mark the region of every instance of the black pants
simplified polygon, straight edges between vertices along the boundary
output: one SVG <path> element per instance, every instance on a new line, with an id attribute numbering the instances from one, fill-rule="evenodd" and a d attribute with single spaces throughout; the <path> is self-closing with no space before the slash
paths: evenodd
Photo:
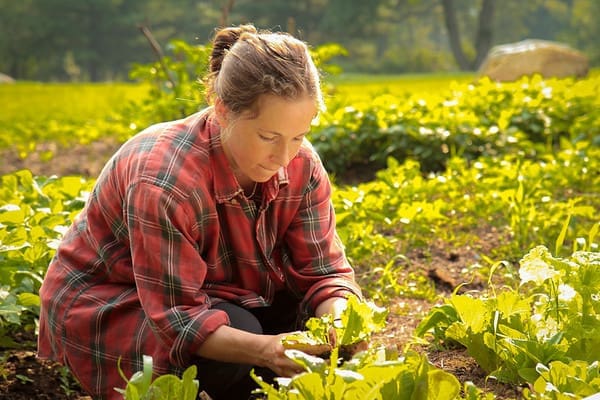
<path id="1" fill-rule="evenodd" d="M 272 306 L 252 309 L 246 309 L 234 304 L 225 302 L 216 304 L 213 308 L 223 310 L 228 314 L 230 321 L 230 327 L 258 334 L 276 334 L 294 331 L 301 328 L 301 319 L 299 315 L 299 302 L 284 292 L 279 292 L 275 297 Z M 197 378 L 200 384 L 200 391 L 204 390 L 215 400 L 247 400 L 252 390 L 258 387 L 256 383 L 248 374 L 253 367 L 256 374 L 268 382 L 272 382 L 275 375 L 271 370 L 250 365 L 229 363 L 200 358 L 196 363 L 198 370 Z"/>

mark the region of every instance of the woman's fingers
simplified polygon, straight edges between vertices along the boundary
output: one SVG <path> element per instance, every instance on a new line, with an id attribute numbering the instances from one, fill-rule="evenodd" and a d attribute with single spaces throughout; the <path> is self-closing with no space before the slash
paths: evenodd
<path id="1" fill-rule="evenodd" d="M 324 354 L 332 350 L 332 346 L 328 344 L 320 344 L 318 345 L 312 345 L 303 349 L 299 349 L 302 351 L 310 355 L 317 356 Z"/>
<path id="2" fill-rule="evenodd" d="M 362 341 L 349 345 L 343 346 L 345 352 L 346 351 L 351 356 L 362 351 L 366 351 L 368 348 L 368 342 L 366 341 Z"/>
<path id="3" fill-rule="evenodd" d="M 271 337 L 272 342 L 271 342 L 267 367 L 279 376 L 286 377 L 291 377 L 304 371 L 304 368 L 288 357 L 285 353 L 286 347 L 282 344 L 282 339 L 290 333 L 286 334 L 282 334 Z"/>
<path id="4" fill-rule="evenodd" d="M 304 372 L 304 368 L 300 365 L 288 357 L 284 353 L 282 356 L 274 360 L 271 368 L 274 372 L 280 376 L 285 377 L 291 377 L 297 374 Z"/>
<path id="5" fill-rule="evenodd" d="M 329 337 L 329 341 L 331 345 L 331 347 L 336 347 L 337 343 L 337 333 L 335 328 L 333 327 L 332 326 L 329 330 L 328 335 Z"/>

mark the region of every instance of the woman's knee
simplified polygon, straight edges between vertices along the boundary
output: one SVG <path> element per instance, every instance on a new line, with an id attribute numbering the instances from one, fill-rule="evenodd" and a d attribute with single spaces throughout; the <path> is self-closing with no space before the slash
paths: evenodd
<path id="1" fill-rule="evenodd" d="M 232 394 L 239 391 L 243 392 L 247 398 L 251 390 L 256 385 L 249 376 L 249 372 L 254 366 L 250 365 L 233 363 L 222 362 L 199 357 L 195 362 L 198 368 L 198 378 L 201 388 L 217 399 L 225 398 L 230 399 L 242 398 Z M 213 308 L 225 311 L 228 315 L 231 327 L 256 334 L 262 334 L 263 330 L 259 320 L 250 312 L 242 307 L 231 303 L 223 302 L 214 305 Z"/>
<path id="2" fill-rule="evenodd" d="M 226 302 L 222 302 L 214 305 L 213 308 L 225 311 L 228 315 L 231 327 L 255 334 L 263 334 L 263 329 L 258 319 L 251 312 L 244 308 L 234 304 Z"/>

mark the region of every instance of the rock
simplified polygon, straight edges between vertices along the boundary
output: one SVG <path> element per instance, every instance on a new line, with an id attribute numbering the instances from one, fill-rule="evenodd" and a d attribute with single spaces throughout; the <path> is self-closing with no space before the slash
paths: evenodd
<path id="1" fill-rule="evenodd" d="M 487 76 L 494 81 L 514 81 L 524 76 L 539 74 L 544 78 L 580 77 L 585 77 L 589 70 L 589 60 L 584 54 L 562 43 L 542 40 L 530 39 L 519 42 L 495 46 L 490 51 L 478 71 L 478 77 Z"/>
<path id="2" fill-rule="evenodd" d="M 15 81 L 14 79 L 7 75 L 0 72 L 0 84 L 7 83 L 14 83 Z"/>

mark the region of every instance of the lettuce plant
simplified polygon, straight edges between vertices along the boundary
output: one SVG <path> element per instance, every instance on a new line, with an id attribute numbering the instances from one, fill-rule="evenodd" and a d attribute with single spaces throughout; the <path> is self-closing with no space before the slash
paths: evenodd
<path id="1" fill-rule="evenodd" d="M 433 343 L 440 345 L 460 345 L 465 347 L 469 353 L 489 375 L 503 382 L 517 384 L 537 382 L 543 371 L 547 371 L 552 364 L 557 371 L 561 365 L 579 361 L 592 364 L 598 361 L 596 350 L 600 344 L 600 252 L 576 251 L 568 258 L 553 257 L 545 246 L 537 246 L 521 259 L 519 272 L 520 284 L 517 290 L 505 288 L 497 292 L 483 293 L 478 297 L 454 294 L 442 305 L 435 307 L 416 329 L 416 336 L 432 335 Z"/>
<path id="2" fill-rule="evenodd" d="M 432 366 L 424 355 L 411 352 L 401 357 L 395 352 L 387 350 L 383 347 L 371 348 L 351 356 L 346 362 L 340 360 L 340 351 L 346 346 L 368 340 L 372 333 L 384 328 L 387 311 L 369 302 L 360 302 L 352 297 L 341 316 L 341 324 L 334 324 L 330 317 L 313 318 L 307 322 L 307 331 L 297 335 L 290 335 L 284 339 L 284 346 L 293 347 L 286 350 L 286 355 L 305 368 L 305 372 L 290 378 L 276 378 L 276 385 L 265 382 L 252 371 L 251 375 L 259 385 L 258 393 L 262 393 L 268 400 L 353 399 L 455 399 L 460 391 L 460 385 L 456 377 Z M 328 333 L 331 329 L 335 329 L 338 340 L 327 358 L 312 356 L 297 349 L 302 342 L 310 346 L 329 344 Z"/>
<path id="3" fill-rule="evenodd" d="M 188 367 L 180 378 L 172 374 L 164 374 L 152 381 L 153 367 L 153 361 L 151 356 L 143 355 L 143 370 L 135 373 L 129 379 L 125 377 L 120 367 L 120 358 L 118 368 L 120 374 L 127 383 L 125 389 L 115 388 L 116 391 L 122 394 L 124 400 L 168 400 L 172 399 L 185 400 L 196 400 L 199 389 L 199 382 L 195 378 L 197 369 L 195 365 Z"/>

